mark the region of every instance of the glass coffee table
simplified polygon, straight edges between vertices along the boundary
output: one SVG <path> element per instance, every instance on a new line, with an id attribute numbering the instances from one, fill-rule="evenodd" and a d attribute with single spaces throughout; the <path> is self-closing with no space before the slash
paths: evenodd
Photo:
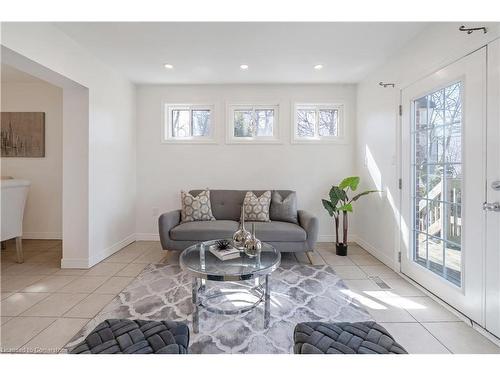
<path id="1" fill-rule="evenodd" d="M 249 257 L 242 251 L 239 258 L 222 261 L 210 252 L 209 247 L 218 240 L 212 240 L 198 243 L 187 248 L 180 254 L 180 267 L 193 277 L 192 286 L 193 319 L 193 333 L 199 333 L 199 312 L 201 307 L 211 312 L 223 314 L 238 314 L 246 312 L 256 307 L 264 301 L 264 328 L 268 327 L 270 316 L 270 294 L 269 275 L 280 266 L 281 258 L 280 252 L 267 243 L 262 242 L 262 251 L 256 257 Z M 212 300 L 224 298 L 231 300 L 231 295 L 237 293 L 241 295 L 242 289 L 235 291 L 230 288 L 220 288 L 212 292 L 208 292 L 206 286 L 206 280 L 221 282 L 239 282 L 249 280 L 255 280 L 251 285 L 242 285 L 243 293 L 248 293 L 252 301 L 242 301 L 238 296 L 238 303 L 232 308 L 222 308 L 210 303 Z"/>

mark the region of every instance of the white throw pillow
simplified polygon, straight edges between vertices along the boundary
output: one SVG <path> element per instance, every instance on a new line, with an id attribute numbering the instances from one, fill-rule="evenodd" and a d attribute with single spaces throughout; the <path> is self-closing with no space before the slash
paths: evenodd
<path id="1" fill-rule="evenodd" d="M 182 222 L 203 221 L 209 221 L 216 220 L 212 213 L 211 206 L 210 196 L 210 192 L 208 189 L 199 193 L 196 197 L 187 192 L 181 191 L 181 218 Z"/>
<path id="2" fill-rule="evenodd" d="M 246 193 L 243 204 L 244 217 L 246 221 L 261 221 L 266 222 L 270 221 L 269 214 L 270 205 L 271 201 L 271 191 L 267 191 L 263 193 L 259 198 L 252 192 L 250 191 Z"/>

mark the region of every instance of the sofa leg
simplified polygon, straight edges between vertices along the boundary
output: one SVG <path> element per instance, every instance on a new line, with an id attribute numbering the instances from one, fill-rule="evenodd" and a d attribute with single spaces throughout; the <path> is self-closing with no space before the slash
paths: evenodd
<path id="1" fill-rule="evenodd" d="M 23 251 L 22 246 L 22 237 L 16 237 L 16 247 L 17 259 L 17 263 L 23 263 L 24 261 Z"/>
<path id="2" fill-rule="evenodd" d="M 313 265 L 313 261 L 311 255 L 312 251 L 307 251 L 305 252 L 308 259 L 311 265 Z"/>

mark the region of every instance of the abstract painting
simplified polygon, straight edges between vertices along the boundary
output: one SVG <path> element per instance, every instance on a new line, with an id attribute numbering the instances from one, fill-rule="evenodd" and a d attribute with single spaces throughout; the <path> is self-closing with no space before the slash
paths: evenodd
<path id="1" fill-rule="evenodd" d="M 45 157 L 45 112 L 1 112 L 1 157 Z"/>

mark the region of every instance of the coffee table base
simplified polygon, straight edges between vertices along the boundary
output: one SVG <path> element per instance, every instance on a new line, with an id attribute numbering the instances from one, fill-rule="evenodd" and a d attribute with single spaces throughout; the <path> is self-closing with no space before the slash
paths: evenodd
<path id="1" fill-rule="evenodd" d="M 257 298 L 257 301 L 243 308 L 229 309 L 223 309 L 211 306 L 207 303 L 203 303 L 205 301 L 225 295 L 231 294 L 232 292 L 225 293 L 221 292 L 214 293 L 207 295 L 203 295 L 206 289 L 205 283 L 205 279 L 194 277 L 192 283 L 192 292 L 193 314 L 192 320 L 193 330 L 194 333 L 199 333 L 199 312 L 201 308 L 203 308 L 213 313 L 228 315 L 240 314 L 251 310 L 256 307 L 261 303 L 264 302 L 264 329 L 268 328 L 270 317 L 270 294 L 269 275 L 264 275 L 265 279 L 263 284 L 260 283 L 260 278 L 255 278 L 255 286 L 247 291 Z"/>

